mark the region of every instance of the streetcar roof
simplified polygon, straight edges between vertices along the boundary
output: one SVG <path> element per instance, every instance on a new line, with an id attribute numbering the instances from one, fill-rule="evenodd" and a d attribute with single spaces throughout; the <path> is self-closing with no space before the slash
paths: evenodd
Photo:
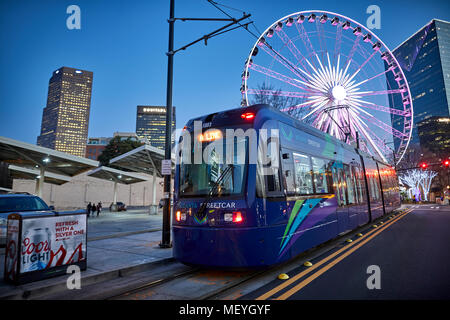
<path id="1" fill-rule="evenodd" d="M 222 111 L 194 118 L 188 121 L 185 128 L 192 132 L 195 121 L 200 121 L 204 124 L 207 124 L 206 128 L 213 127 L 219 127 L 227 125 L 247 125 L 250 123 L 255 123 L 242 118 L 241 115 L 245 113 L 254 113 L 256 121 L 258 114 L 262 120 L 255 122 L 258 123 L 253 127 L 259 127 L 267 120 L 271 119 L 280 121 L 293 126 L 305 132 L 322 139 L 327 136 L 338 145 L 349 151 L 357 153 L 367 158 L 370 158 L 385 165 L 392 166 L 380 159 L 372 156 L 363 151 L 345 143 L 331 135 L 302 122 L 298 119 L 291 116 L 267 104 L 256 104 L 245 108 L 241 107 Z"/>

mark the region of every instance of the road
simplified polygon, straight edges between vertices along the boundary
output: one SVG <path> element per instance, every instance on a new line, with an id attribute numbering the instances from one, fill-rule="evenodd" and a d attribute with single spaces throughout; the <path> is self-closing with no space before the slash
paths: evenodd
<path id="1" fill-rule="evenodd" d="M 202 270 L 195 272 L 189 272 L 186 276 L 165 279 L 156 285 L 131 291 L 118 299 L 182 299 L 269 300 L 338 299 L 365 300 L 430 299 L 450 299 L 450 278 L 448 274 L 450 267 L 450 208 L 430 205 L 413 206 L 400 214 L 377 221 L 375 226 L 371 224 L 301 256 L 286 264 L 262 272 L 235 272 Z M 290 275 L 288 280 L 277 279 L 280 272 Z M 302 264 L 308 260 L 313 266 L 307 267 Z"/>
<path id="2" fill-rule="evenodd" d="M 317 267 L 316 266 L 335 252 L 338 248 L 333 248 L 327 253 L 312 260 L 313 266 L 308 268 L 303 266 L 289 271 L 290 280 L 275 280 L 241 297 L 243 299 L 344 299 L 381 299 L 385 300 L 394 299 L 450 299 L 450 251 L 447 247 L 450 243 L 450 208 L 431 205 L 412 206 L 412 211 L 402 216 L 398 216 L 377 228 L 368 229 L 365 234 L 360 240 L 354 238 L 352 243 L 345 242 L 340 248 L 344 250 Z M 286 286 L 282 285 L 286 281 L 292 281 Z M 368 282 L 372 289 L 368 289 Z M 291 280 L 296 277 L 295 282 Z M 377 287 L 373 288 L 376 283 Z"/>

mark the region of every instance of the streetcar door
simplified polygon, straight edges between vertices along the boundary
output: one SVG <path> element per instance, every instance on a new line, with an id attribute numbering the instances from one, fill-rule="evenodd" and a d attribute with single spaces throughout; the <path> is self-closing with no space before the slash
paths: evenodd
<path id="1" fill-rule="evenodd" d="M 337 199 L 337 214 L 338 222 L 339 234 L 344 232 L 348 230 L 349 220 L 348 201 L 348 197 L 346 187 L 346 183 L 344 171 L 342 163 L 335 162 L 332 169 L 333 183 L 334 188 Z"/>
<path id="2" fill-rule="evenodd" d="M 284 148 L 282 150 L 282 165 L 283 179 L 284 189 L 286 196 L 291 196 L 295 195 L 294 169 L 292 154 L 289 150 L 288 150 Z"/>

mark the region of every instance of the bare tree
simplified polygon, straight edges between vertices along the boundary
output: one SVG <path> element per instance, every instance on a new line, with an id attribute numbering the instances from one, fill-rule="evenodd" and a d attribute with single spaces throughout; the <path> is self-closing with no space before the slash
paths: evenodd
<path id="1" fill-rule="evenodd" d="M 251 104 L 268 104 L 277 109 L 281 110 L 294 117 L 307 123 L 311 123 L 312 121 L 309 117 L 305 122 L 302 118 L 306 113 L 307 109 L 303 107 L 294 107 L 302 104 L 305 100 L 305 98 L 294 97 L 288 96 L 283 95 L 281 89 L 276 89 L 272 84 L 268 84 L 267 85 L 265 81 L 262 85 L 258 85 L 257 93 L 253 95 L 253 99 L 249 100 Z"/>

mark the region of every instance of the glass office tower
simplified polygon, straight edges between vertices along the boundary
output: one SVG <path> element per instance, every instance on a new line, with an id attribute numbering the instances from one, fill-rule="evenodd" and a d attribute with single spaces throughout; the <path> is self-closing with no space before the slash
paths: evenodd
<path id="1" fill-rule="evenodd" d="M 432 117 L 449 117 L 450 111 L 449 100 L 450 102 L 450 22 L 434 19 L 423 27 L 409 38 L 392 51 L 402 68 L 404 72 L 410 88 L 413 103 L 414 121 L 410 147 L 411 153 L 418 148 L 424 149 L 428 149 L 428 145 L 421 145 L 422 142 L 429 141 L 430 137 L 424 140 L 419 139 L 418 124 Z M 401 123 L 397 122 L 395 118 L 392 118 L 394 128 L 401 128 Z M 431 125 L 440 123 L 435 121 L 431 121 L 427 123 L 427 129 Z M 396 81 L 390 77 L 387 81 Z"/>
<path id="2" fill-rule="evenodd" d="M 93 73 L 94 72 L 66 67 L 62 67 L 54 72 L 49 82 L 47 105 L 43 110 L 43 114 L 41 128 L 41 133 L 37 140 L 37 145 L 64 152 L 81 157 L 85 156 L 88 131 Z"/>
<path id="3" fill-rule="evenodd" d="M 165 134 L 166 130 L 165 126 L 166 122 L 166 106 L 137 106 L 136 129 L 136 133 L 139 138 L 145 140 L 149 144 L 162 150 L 166 149 L 165 148 Z M 175 138 L 174 134 L 176 126 L 176 109 L 177 108 L 173 107 L 172 124 L 172 146 Z"/>

